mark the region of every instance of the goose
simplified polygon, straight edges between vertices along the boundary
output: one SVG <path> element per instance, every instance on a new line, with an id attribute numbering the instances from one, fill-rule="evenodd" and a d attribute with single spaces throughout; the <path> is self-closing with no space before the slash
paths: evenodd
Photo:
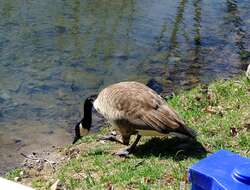
<path id="1" fill-rule="evenodd" d="M 113 84 L 105 88 L 96 96 L 91 96 L 86 99 L 84 103 L 84 117 L 75 125 L 75 136 L 73 144 L 77 142 L 81 137 L 87 135 L 90 131 L 92 120 L 92 107 L 94 107 L 96 111 L 103 115 L 120 133 L 122 140 L 118 139 L 113 135 L 108 135 L 102 138 L 104 140 L 116 141 L 125 145 L 129 145 L 131 135 L 137 135 L 137 136 L 133 144 L 124 149 L 117 152 L 116 154 L 120 156 L 125 156 L 131 153 L 135 148 L 141 137 L 142 136 L 165 136 L 172 132 L 183 135 L 194 140 L 196 137 L 196 132 L 192 129 L 186 126 L 184 122 L 173 108 L 167 105 L 166 101 L 152 89 L 141 83 L 133 81 L 121 82 Z"/>

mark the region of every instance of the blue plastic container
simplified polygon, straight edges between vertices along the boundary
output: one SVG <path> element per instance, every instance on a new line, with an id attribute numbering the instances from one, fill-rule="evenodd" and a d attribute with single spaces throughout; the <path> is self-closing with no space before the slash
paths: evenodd
<path id="1" fill-rule="evenodd" d="M 190 167 L 189 172 L 189 180 L 192 184 L 192 190 L 250 190 L 250 159 L 228 151 L 224 150 L 220 150 L 195 164 Z"/>

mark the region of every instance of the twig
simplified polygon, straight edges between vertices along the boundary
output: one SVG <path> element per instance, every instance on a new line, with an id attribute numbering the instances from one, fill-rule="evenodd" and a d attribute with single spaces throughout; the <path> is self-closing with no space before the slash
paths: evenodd
<path id="1" fill-rule="evenodd" d="M 39 158 L 33 158 L 24 154 L 25 153 L 20 153 L 22 156 L 28 159 L 36 161 L 43 161 L 49 163 L 50 167 L 54 170 L 52 171 L 55 171 L 55 168 L 52 163 L 54 161 L 47 160 L 49 159 Z"/>
<path id="2" fill-rule="evenodd" d="M 33 160 L 41 160 L 37 158 L 33 158 L 28 156 L 23 153 L 20 153 L 22 156 L 28 159 Z"/>
<path id="3" fill-rule="evenodd" d="M 54 167 L 52 162 L 54 162 L 46 159 L 42 159 L 46 162 L 49 163 L 50 167 L 52 168 L 53 172 L 55 171 L 55 167 Z"/>
<path id="4" fill-rule="evenodd" d="M 144 163 L 145 160 L 142 160 L 140 161 L 134 165 L 134 169 L 135 168 Z"/>

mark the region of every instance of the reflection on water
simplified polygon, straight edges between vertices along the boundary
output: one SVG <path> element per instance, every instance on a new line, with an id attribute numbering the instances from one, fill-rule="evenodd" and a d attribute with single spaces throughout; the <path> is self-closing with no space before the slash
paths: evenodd
<path id="1" fill-rule="evenodd" d="M 82 114 L 83 99 L 90 94 L 94 94 L 106 85 L 123 80 L 137 80 L 145 83 L 154 81 L 165 94 L 179 88 L 190 88 L 201 82 L 209 82 L 219 77 L 230 77 L 238 73 L 249 63 L 250 57 L 250 16 L 249 12 L 250 4 L 247 0 L 238 1 L 234 0 L 212 1 L 190 0 L 168 1 L 162 0 L 142 1 L 128 0 L 78 0 L 50 1 L 46 0 L 28 1 L 0 0 L 0 127 L 1 157 L 9 159 L 0 159 L 1 168 L 7 169 L 11 163 L 16 163 L 19 152 L 35 148 L 34 144 L 43 145 L 44 149 L 53 144 L 64 143 L 69 143 L 71 139 L 68 132 L 72 130 L 72 126 Z M 44 143 L 45 138 L 51 139 Z M 23 146 L 19 147 L 21 141 Z"/>

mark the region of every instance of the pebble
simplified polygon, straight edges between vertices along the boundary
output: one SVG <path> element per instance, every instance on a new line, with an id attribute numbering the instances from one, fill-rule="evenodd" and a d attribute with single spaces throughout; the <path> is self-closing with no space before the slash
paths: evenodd
<path id="1" fill-rule="evenodd" d="M 180 57 L 176 57 L 172 56 L 174 57 L 169 57 L 168 61 L 169 61 L 170 64 L 177 63 L 175 62 L 180 62 L 181 60 L 181 58 Z"/>
<path id="2" fill-rule="evenodd" d="M 15 144 L 19 144 L 23 141 L 21 139 L 15 139 Z"/>
<path id="3" fill-rule="evenodd" d="M 250 65 L 249 63 L 246 73 L 246 77 L 250 80 Z"/>
<path id="4" fill-rule="evenodd" d="M 103 140 L 98 141 L 102 144 L 103 144 L 107 143 Z"/>
<path id="5" fill-rule="evenodd" d="M 20 182 L 21 180 L 21 178 L 19 177 L 15 177 L 14 180 L 16 182 Z"/>
<path id="6" fill-rule="evenodd" d="M 25 173 L 23 172 L 25 171 L 21 171 L 20 174 L 20 176 L 24 176 Z"/>
<path id="7" fill-rule="evenodd" d="M 112 131 L 111 134 L 112 135 L 116 136 L 117 134 L 117 132 L 116 131 Z"/>
<path id="8" fill-rule="evenodd" d="M 44 170 L 42 169 L 44 168 L 43 164 L 39 164 L 36 169 L 38 171 Z"/>
<path id="9" fill-rule="evenodd" d="M 59 179 L 57 180 L 56 181 L 50 188 L 50 190 L 65 190 L 64 185 L 63 187 L 62 181 L 61 183 Z"/>

